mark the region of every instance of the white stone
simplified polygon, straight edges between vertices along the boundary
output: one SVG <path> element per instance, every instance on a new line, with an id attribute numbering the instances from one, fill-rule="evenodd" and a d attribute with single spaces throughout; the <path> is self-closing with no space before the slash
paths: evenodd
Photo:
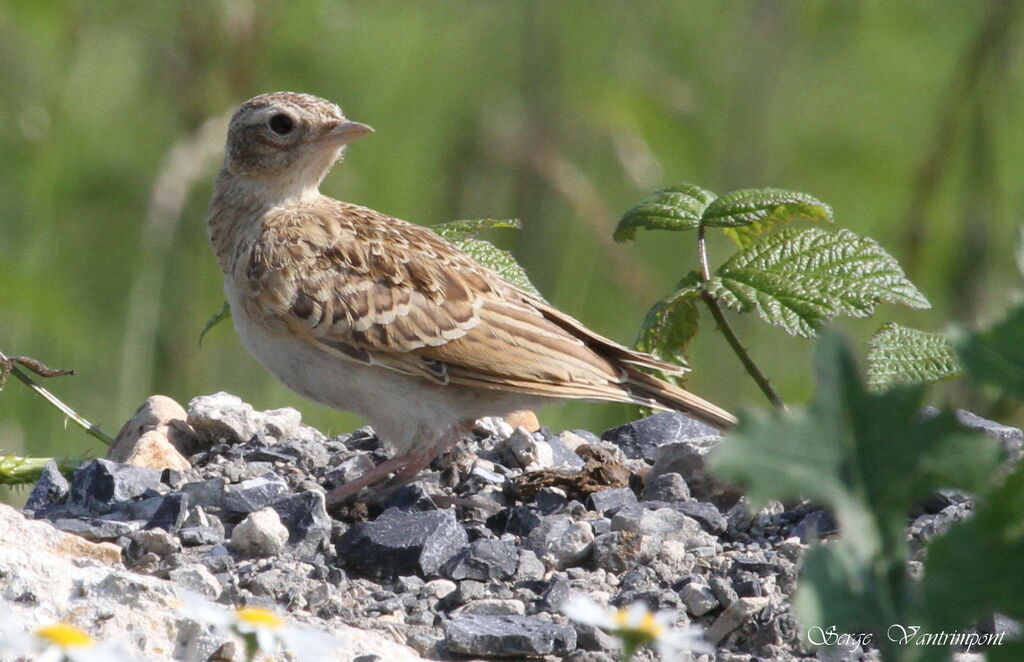
<path id="1" fill-rule="evenodd" d="M 251 513 L 240 523 L 234 527 L 229 544 L 229 548 L 236 552 L 247 556 L 259 558 L 274 556 L 280 553 L 288 539 L 289 533 L 286 527 L 282 523 L 279 515 L 273 508 L 267 507 L 261 510 Z"/>

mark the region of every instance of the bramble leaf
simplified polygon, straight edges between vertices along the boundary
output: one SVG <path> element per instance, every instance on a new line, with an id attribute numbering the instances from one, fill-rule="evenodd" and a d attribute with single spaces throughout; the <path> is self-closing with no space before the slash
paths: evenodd
<path id="1" fill-rule="evenodd" d="M 1019 304 L 1010 311 L 1005 319 L 983 331 L 973 333 L 955 332 L 953 340 L 954 347 L 968 375 L 977 382 L 995 385 L 1011 396 L 1020 399 L 1024 399 L 1024 319 L 1024 305 Z"/>
<path id="2" fill-rule="evenodd" d="M 437 224 L 431 227 L 434 232 L 443 238 L 451 242 L 467 238 L 473 238 L 482 231 L 495 228 L 504 228 L 521 229 L 523 223 L 518 219 L 487 219 L 476 219 L 458 220 Z"/>
<path id="3" fill-rule="evenodd" d="M 543 298 L 542 296 L 529 279 L 525 271 L 509 251 L 501 249 L 486 241 L 473 238 L 465 238 L 452 241 L 455 246 L 482 265 L 494 271 L 511 283 L 536 296 Z"/>
<path id="4" fill-rule="evenodd" d="M 517 219 L 476 219 L 472 220 L 459 220 L 438 224 L 431 227 L 434 232 L 454 245 L 463 252 L 484 266 L 494 271 L 511 283 L 539 297 L 543 298 L 529 279 L 521 265 L 516 261 L 511 252 L 498 248 L 489 242 L 474 237 L 481 231 L 494 228 L 521 228 L 521 222 Z"/>
<path id="5" fill-rule="evenodd" d="M 704 212 L 701 223 L 710 227 L 722 227 L 724 232 L 742 249 L 753 244 L 758 237 L 780 225 L 787 224 L 795 220 L 805 220 L 813 222 L 833 222 L 832 211 L 830 207 L 812 196 L 802 193 L 770 188 L 737 190 L 715 199 Z"/>
<path id="6" fill-rule="evenodd" d="M 200 347 L 202 346 L 202 342 L 204 337 L 208 331 L 221 322 L 230 317 L 230 307 L 227 301 L 225 301 L 220 311 L 211 316 L 206 323 L 199 336 L 198 342 Z"/>
<path id="7" fill-rule="evenodd" d="M 688 345 L 698 333 L 699 319 L 697 304 L 700 297 L 699 282 L 699 274 L 692 272 L 677 285 L 677 290 L 653 306 L 647 314 L 635 344 L 636 349 L 646 352 L 661 360 L 685 366 Z M 679 385 L 683 381 L 680 375 L 666 375 L 662 373 L 657 375 Z"/>
<path id="8" fill-rule="evenodd" d="M 869 350 L 866 357 L 868 386 L 874 389 L 885 388 L 897 383 L 932 383 L 960 376 L 963 372 L 948 337 L 944 333 L 927 332 L 902 326 L 894 323 L 886 323 L 868 339 Z"/>
<path id="9" fill-rule="evenodd" d="M 725 305 L 741 311 L 756 310 L 761 318 L 793 335 L 812 337 L 825 322 L 839 314 L 866 318 L 881 301 L 902 303 L 915 308 L 927 308 L 930 304 L 906 277 L 896 260 L 874 241 L 845 230 L 830 232 L 817 228 L 798 229 L 785 228 L 766 237 L 727 260 L 707 284 L 708 290 Z"/>
<path id="10" fill-rule="evenodd" d="M 685 184 L 660 190 L 642 201 L 623 215 L 614 232 L 614 239 L 620 242 L 635 239 L 637 228 L 671 230 L 677 231 L 697 229 L 704 209 L 716 198 L 713 193 L 692 185 Z"/>
<path id="11" fill-rule="evenodd" d="M 898 386 L 884 393 L 867 392 L 857 373 L 854 357 L 836 333 L 825 333 L 818 345 L 815 358 L 817 390 L 808 407 L 784 412 L 742 414 L 737 428 L 711 453 L 710 466 L 722 479 L 745 486 L 752 505 L 801 497 L 827 506 L 836 516 L 843 537 L 814 550 L 805 558 L 803 578 L 793 603 L 804 627 L 835 625 L 840 632 L 873 632 L 885 658 L 885 630 L 894 623 L 905 623 L 915 600 L 905 568 L 909 552 L 905 529 L 907 512 L 939 488 L 975 491 L 984 485 L 998 465 L 999 450 L 994 442 L 961 426 L 951 410 L 928 417 L 920 416 L 924 386 Z"/>

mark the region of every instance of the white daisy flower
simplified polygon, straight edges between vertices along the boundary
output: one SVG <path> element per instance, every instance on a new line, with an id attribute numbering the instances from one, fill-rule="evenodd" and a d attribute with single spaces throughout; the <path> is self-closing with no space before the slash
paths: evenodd
<path id="1" fill-rule="evenodd" d="M 180 615 L 210 626 L 222 636 L 240 638 L 245 645 L 246 659 L 250 662 L 256 659 L 257 652 L 274 660 L 282 649 L 287 650 L 293 658 L 302 662 L 319 662 L 341 644 L 337 638 L 315 629 L 289 625 L 286 620 L 273 610 L 260 607 L 244 607 L 232 610 L 223 608 L 193 594 L 185 594 Z"/>
<path id="2" fill-rule="evenodd" d="M 11 626 L 5 627 L 0 634 L 0 652 L 10 652 L 22 656 L 29 656 L 36 662 L 107 662 L 114 660 L 129 662 L 137 662 L 138 658 L 119 641 L 97 643 L 86 631 L 66 623 L 62 622 L 39 627 L 26 633 Z"/>
<path id="3" fill-rule="evenodd" d="M 574 595 L 562 604 L 561 611 L 572 620 L 604 630 L 622 639 L 624 660 L 629 661 L 638 648 L 653 645 L 664 662 L 675 660 L 684 652 L 699 652 L 714 653 L 714 648 L 702 640 L 703 630 L 695 625 L 685 629 L 671 629 L 677 614 L 670 610 L 652 612 L 642 602 L 635 602 L 624 608 L 612 609 L 604 607 L 584 595 Z"/>

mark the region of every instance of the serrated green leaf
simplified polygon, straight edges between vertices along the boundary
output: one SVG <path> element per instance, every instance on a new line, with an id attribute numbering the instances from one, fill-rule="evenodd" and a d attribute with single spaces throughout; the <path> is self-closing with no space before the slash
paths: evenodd
<path id="1" fill-rule="evenodd" d="M 680 365 L 686 365 L 687 351 L 689 344 L 697 334 L 699 326 L 699 314 L 697 303 L 700 297 L 699 282 L 699 275 L 693 271 L 677 285 L 677 290 L 656 304 L 648 311 L 635 344 L 636 349 L 650 354 L 661 360 Z M 682 376 L 661 373 L 657 375 L 679 385 L 683 383 Z"/>
<path id="2" fill-rule="evenodd" d="M 982 498 L 972 518 L 951 528 L 944 536 L 935 540 L 928 546 L 922 587 L 922 604 L 931 629 L 959 629 L 969 627 L 975 620 L 993 612 L 997 612 L 1018 620 L 1024 618 L 1024 575 L 1020 571 L 1021 560 L 1024 556 L 1024 469 L 1018 467 L 1001 486 Z"/>
<path id="3" fill-rule="evenodd" d="M 504 228 L 521 229 L 523 223 L 518 219 L 472 219 L 452 221 L 438 224 L 430 227 L 435 233 L 449 241 L 453 242 L 460 239 L 473 238 L 479 233 L 485 230 L 497 228 Z"/>
<path id="4" fill-rule="evenodd" d="M 496 272 L 506 280 L 538 297 L 543 298 L 542 296 L 529 279 L 525 271 L 509 251 L 503 250 L 484 240 L 468 237 L 451 241 L 453 245 L 484 266 Z"/>
<path id="5" fill-rule="evenodd" d="M 771 188 L 738 190 L 722 195 L 709 204 L 702 215 L 701 224 L 710 227 L 739 227 L 759 223 L 768 229 L 775 224 L 789 221 L 798 218 L 815 222 L 832 222 L 832 211 L 829 206 L 812 196 L 803 193 Z"/>
<path id="6" fill-rule="evenodd" d="M 867 368 L 867 378 L 869 386 L 874 389 L 885 388 L 897 383 L 932 383 L 959 376 L 962 370 L 949 339 L 944 333 L 927 332 L 902 326 L 894 323 L 886 323 L 868 339 Z"/>
<path id="7" fill-rule="evenodd" d="M 722 265 L 706 288 L 727 307 L 743 311 L 756 310 L 761 318 L 793 335 L 811 338 L 827 320 L 839 315 L 868 317 L 881 301 L 900 303 L 916 308 L 928 308 L 930 304 L 906 277 L 896 260 L 874 241 L 845 230 L 830 232 L 817 228 L 784 228 L 735 255 Z"/>
<path id="8" fill-rule="evenodd" d="M 994 385 L 1013 397 L 1024 400 L 1024 305 L 1019 304 L 1008 313 L 1006 318 L 987 329 L 976 333 L 954 332 L 953 343 L 957 353 L 968 375 L 976 382 Z"/>
<path id="9" fill-rule="evenodd" d="M 621 242 L 634 239 L 638 228 L 680 231 L 697 229 L 704 209 L 716 198 L 713 193 L 689 184 L 684 184 L 657 191 L 624 214 L 620 220 L 614 232 L 614 239 Z"/>
<path id="10" fill-rule="evenodd" d="M 914 595 L 905 569 L 909 553 L 905 531 L 907 512 L 937 489 L 950 488 L 973 492 L 984 486 L 998 465 L 999 449 L 992 440 L 963 428 L 948 409 L 928 418 L 920 416 L 923 386 L 899 386 L 882 394 L 867 391 L 857 373 L 854 357 L 836 333 L 826 333 L 816 347 L 817 390 L 809 406 L 784 412 L 742 414 L 735 430 L 709 456 L 711 469 L 726 481 L 746 487 L 748 498 L 755 507 L 770 501 L 805 498 L 828 507 L 836 516 L 843 537 L 810 554 L 795 604 L 803 627 L 835 625 L 840 632 L 874 632 L 879 646 L 886 646 L 884 633 L 892 623 L 906 623 L 914 608 Z"/>
<path id="11" fill-rule="evenodd" d="M 225 301 L 220 311 L 211 316 L 206 323 L 199 336 L 198 342 L 200 347 L 201 347 L 203 339 L 207 332 L 215 326 L 226 319 L 230 316 L 230 307 L 227 301 Z"/>

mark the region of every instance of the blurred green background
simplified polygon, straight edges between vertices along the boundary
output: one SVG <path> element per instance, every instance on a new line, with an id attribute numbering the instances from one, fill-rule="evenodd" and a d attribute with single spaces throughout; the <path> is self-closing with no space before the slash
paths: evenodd
<path id="1" fill-rule="evenodd" d="M 720 192 L 739 187 L 774 186 L 806 191 L 833 205 L 839 225 L 873 237 L 901 260 L 935 308 L 923 312 L 882 305 L 874 320 L 843 323 L 861 341 L 885 319 L 937 331 L 950 321 L 977 323 L 997 315 L 1020 280 L 1011 251 L 1024 204 L 1024 71 L 1016 3 L 956 2 L 560 2 L 556 1 L 338 2 L 52 2 L 2 0 L 0 9 L 0 349 L 78 372 L 45 385 L 112 435 L 148 394 L 165 393 L 184 403 L 196 395 L 225 389 L 262 408 L 296 405 L 306 421 L 334 434 L 359 425 L 358 419 L 314 405 L 286 391 L 243 350 L 228 323 L 214 328 L 199 347 L 199 331 L 222 304 L 221 279 L 201 223 L 222 146 L 224 113 L 256 93 L 285 89 L 310 92 L 339 102 L 350 117 L 373 125 L 378 133 L 359 142 L 324 184 L 324 192 L 426 225 L 458 218 L 520 217 L 525 229 L 492 231 L 485 237 L 512 250 L 550 301 L 610 337 L 631 343 L 647 309 L 697 263 L 691 235 L 646 232 L 637 243 L 617 245 L 609 237 L 619 214 L 659 186 L 689 181 Z M 0 451 L 32 455 L 101 454 L 104 449 L 12 379 L 0 396 Z M 692 389 L 729 408 L 765 401 L 705 318 L 693 355 Z M 789 401 L 799 402 L 809 395 L 808 343 L 743 318 L 737 331 Z M 631 414 L 624 407 L 576 404 L 547 409 L 540 418 L 552 428 L 583 427 L 599 432 Z M 972 403 L 959 385 L 933 391 L 934 397 Z M 712 262 L 721 262 L 733 248 L 723 240 L 712 243 Z"/>

